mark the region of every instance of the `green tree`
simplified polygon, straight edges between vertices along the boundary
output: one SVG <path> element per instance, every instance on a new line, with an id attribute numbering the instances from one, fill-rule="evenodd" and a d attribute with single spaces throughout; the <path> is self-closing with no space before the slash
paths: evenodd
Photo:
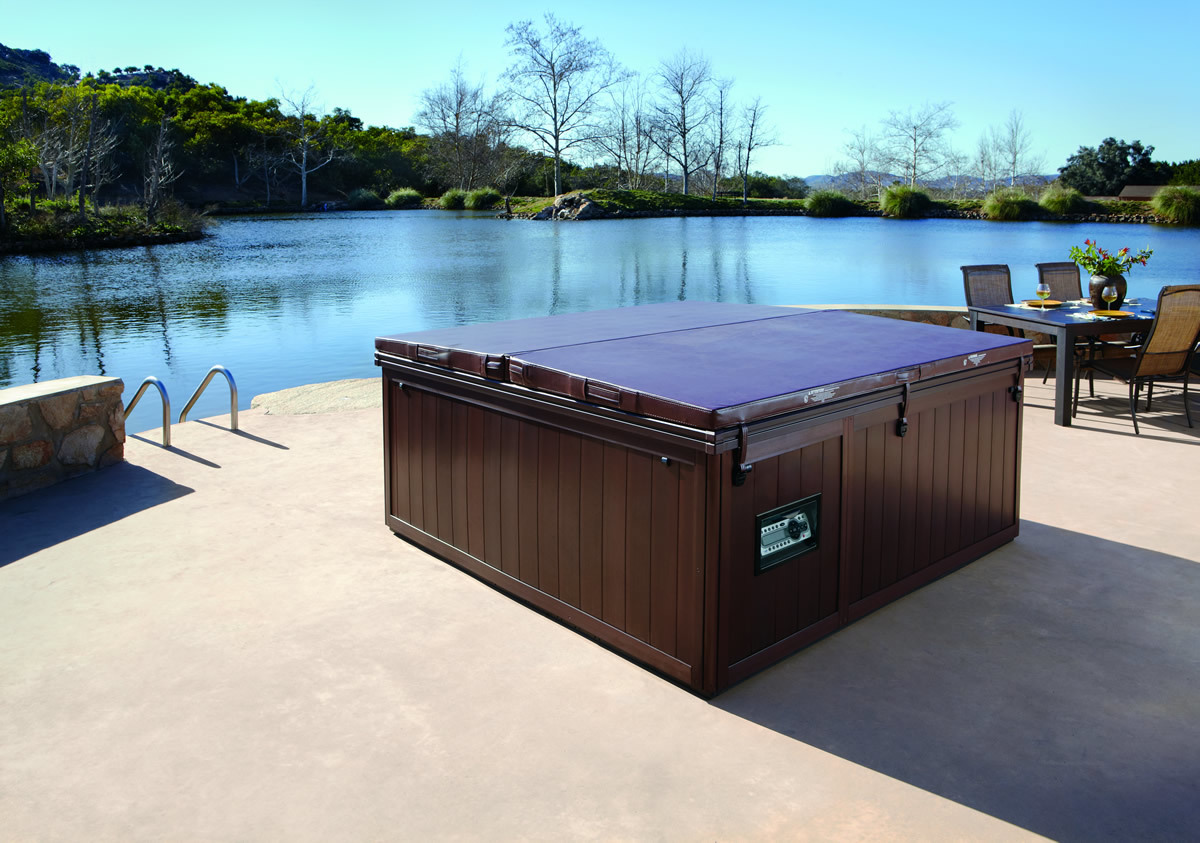
<path id="1" fill-rule="evenodd" d="M 1194 186 L 1200 186 L 1200 160 L 1192 160 L 1174 163 L 1169 166 L 1170 173 L 1169 184 L 1173 185 Z"/>
<path id="2" fill-rule="evenodd" d="M 1115 196 L 1128 184 L 1152 185 L 1166 183 L 1167 173 L 1163 165 L 1152 161 L 1153 146 L 1143 145 L 1139 140 L 1129 143 L 1109 136 L 1096 148 L 1081 146 L 1076 154 L 1069 157 L 1065 166 L 1059 169 L 1061 183 L 1068 188 L 1073 188 L 1088 196 Z"/>
<path id="3" fill-rule="evenodd" d="M 37 153 L 33 145 L 23 138 L 15 137 L 8 127 L 0 131 L 0 231 L 7 230 L 8 224 L 5 203 L 10 191 L 16 193 L 26 188 L 32 171 L 37 165 Z"/>

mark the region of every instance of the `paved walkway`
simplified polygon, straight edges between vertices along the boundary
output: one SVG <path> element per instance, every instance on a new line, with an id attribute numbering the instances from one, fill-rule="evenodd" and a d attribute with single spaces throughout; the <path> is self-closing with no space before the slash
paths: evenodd
<path id="1" fill-rule="evenodd" d="M 268 406 L 242 413 L 240 435 L 221 428 L 224 418 L 176 426 L 170 451 L 151 432 L 129 439 L 126 464 L 0 505 L 0 840 L 26 840 L 753 839 L 1015 839 L 1035 833 L 1063 839 L 1187 839 L 1200 827 L 1200 520 L 1196 517 L 1200 432 L 1184 428 L 1177 397 L 1134 438 L 1128 418 L 1089 413 L 1070 431 L 1050 424 L 1051 386 L 1029 384 L 1024 447 L 1022 536 L 1017 540 L 706 703 L 394 537 L 383 524 L 379 409 L 327 415 L 279 415 Z"/>

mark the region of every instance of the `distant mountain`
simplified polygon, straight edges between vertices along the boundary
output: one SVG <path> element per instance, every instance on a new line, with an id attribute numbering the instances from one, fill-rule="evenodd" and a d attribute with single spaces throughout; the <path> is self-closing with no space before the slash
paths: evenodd
<path id="1" fill-rule="evenodd" d="M 988 187 L 983 180 L 975 176 L 961 175 L 956 177 L 946 176 L 927 183 L 928 187 L 935 190 L 948 192 L 955 191 L 964 196 L 983 196 L 987 191 Z M 851 194 L 858 189 L 858 176 L 849 174 L 837 175 L 820 174 L 806 177 L 805 180 L 811 189 L 826 189 Z M 1039 186 L 1050 183 L 1058 178 L 1056 174 L 1027 176 L 1017 180 L 1019 186 Z M 901 181 L 900 177 L 892 174 L 872 172 L 870 176 L 887 184 Z"/>
<path id="2" fill-rule="evenodd" d="M 0 44 L 0 87 L 12 88 L 39 82 L 57 82 L 70 81 L 78 76 L 79 68 L 71 65 L 59 65 L 53 62 L 49 54 L 41 50 L 24 50 L 10 47 Z"/>

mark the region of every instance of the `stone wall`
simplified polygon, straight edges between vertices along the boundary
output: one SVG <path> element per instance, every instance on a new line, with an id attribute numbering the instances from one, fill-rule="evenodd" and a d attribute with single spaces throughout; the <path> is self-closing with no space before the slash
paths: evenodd
<path id="1" fill-rule="evenodd" d="M 78 376 L 0 390 L 0 500 L 19 495 L 122 460 L 125 437 L 124 413 L 122 399 L 123 383 L 120 379 L 95 376 Z"/>

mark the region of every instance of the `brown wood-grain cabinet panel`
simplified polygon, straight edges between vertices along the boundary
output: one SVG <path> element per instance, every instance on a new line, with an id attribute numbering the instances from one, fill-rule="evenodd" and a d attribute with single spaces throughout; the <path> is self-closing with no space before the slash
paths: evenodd
<path id="1" fill-rule="evenodd" d="M 680 483 L 680 464 L 675 462 L 652 461 L 649 465 L 651 473 L 651 505 L 649 566 L 650 622 L 649 644 L 670 654 L 676 650 L 678 599 L 678 538 Z"/>
<path id="2" fill-rule="evenodd" d="M 604 445 L 597 440 L 585 437 L 580 442 L 580 467 L 581 485 L 579 503 L 580 516 L 579 535 L 579 565 L 580 609 L 599 619 L 604 617 L 603 564 L 603 531 Z"/>
<path id="3" fill-rule="evenodd" d="M 519 564 L 517 575 L 522 582 L 537 588 L 539 575 L 538 543 L 539 535 L 539 493 L 538 484 L 540 472 L 539 453 L 539 431 L 537 426 L 523 422 L 518 422 L 519 446 L 519 457 L 516 465 L 518 477 L 517 523 Z"/>
<path id="4" fill-rule="evenodd" d="M 837 613 L 839 604 L 841 548 L 841 522 L 843 441 L 841 437 L 827 439 L 821 446 L 822 456 L 821 479 L 811 478 L 814 485 L 808 486 L 809 479 L 806 475 L 805 495 L 810 494 L 818 489 L 822 490 L 820 544 L 820 601 L 818 611 L 818 618 L 829 617 Z"/>
<path id="5" fill-rule="evenodd" d="M 482 456 L 482 482 L 483 541 L 484 551 L 481 557 L 494 567 L 503 570 L 502 530 L 503 526 L 502 505 L 502 454 L 504 445 L 502 437 L 502 420 L 499 415 L 478 410 L 483 416 L 483 438 L 484 444 Z"/>
<path id="6" fill-rule="evenodd" d="M 626 559 L 625 552 L 627 525 L 625 519 L 627 474 L 626 449 L 616 445 L 604 444 L 603 449 L 603 484 L 602 531 L 603 609 L 602 620 L 618 629 L 626 630 Z"/>
<path id="7" fill-rule="evenodd" d="M 652 480 L 650 458 L 643 453 L 627 450 L 627 487 L 624 493 L 626 530 L 625 541 L 625 590 L 626 594 L 625 631 L 639 640 L 648 641 L 650 636 L 651 584 L 651 512 L 652 498 L 649 492 Z"/>
<path id="8" fill-rule="evenodd" d="M 558 571 L 559 597 L 565 602 L 578 608 L 581 602 L 580 591 L 580 580 L 581 488 L 595 481 L 583 476 L 581 470 L 581 438 L 575 434 L 563 433 L 559 435 L 558 480 Z"/>
<path id="9" fill-rule="evenodd" d="M 501 569 L 508 575 L 519 579 L 521 570 L 520 533 L 521 524 L 520 507 L 521 494 L 520 455 L 520 423 L 512 417 L 502 417 L 500 433 L 501 440 L 500 475 L 501 496 L 497 503 L 501 518 Z"/>
<path id="10" fill-rule="evenodd" d="M 453 545 L 465 549 L 469 547 L 469 520 L 468 516 L 469 504 L 468 474 L 467 469 L 469 457 L 468 421 L 469 407 L 461 402 L 448 402 L 451 406 L 451 449 L 452 527 Z"/>
<path id="11" fill-rule="evenodd" d="M 390 464 L 384 467 L 388 472 L 388 512 L 405 521 L 411 521 L 409 478 L 408 406 L 410 395 L 393 380 L 385 380 L 385 393 L 388 409 L 385 435 L 390 437 L 392 452 Z"/>
<path id="12" fill-rule="evenodd" d="M 559 597 L 559 567 L 558 514 L 561 491 L 559 485 L 559 431 L 544 427 L 538 427 L 537 494 L 538 577 L 534 583 L 542 592 Z"/>

